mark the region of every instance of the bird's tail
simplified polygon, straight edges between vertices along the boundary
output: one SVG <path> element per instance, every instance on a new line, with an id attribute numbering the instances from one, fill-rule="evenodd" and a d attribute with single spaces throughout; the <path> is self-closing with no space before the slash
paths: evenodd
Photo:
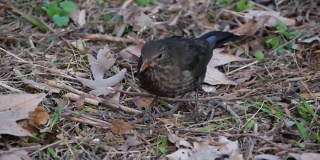
<path id="1" fill-rule="evenodd" d="M 208 49 L 212 51 L 215 47 L 216 48 L 222 47 L 225 44 L 229 42 L 234 41 L 241 39 L 241 37 L 237 35 L 232 34 L 234 33 L 219 31 L 211 31 L 213 32 L 209 32 L 201 36 L 200 39 L 204 39 L 208 41 L 210 45 Z"/>

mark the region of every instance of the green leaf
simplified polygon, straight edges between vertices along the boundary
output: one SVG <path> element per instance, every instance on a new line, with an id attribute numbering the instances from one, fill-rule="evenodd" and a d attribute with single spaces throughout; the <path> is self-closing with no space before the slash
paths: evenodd
<path id="1" fill-rule="evenodd" d="M 51 154 L 54 159 L 59 159 L 59 157 L 56 152 L 55 152 L 53 148 L 49 147 L 47 149 L 50 154 Z"/>
<path id="2" fill-rule="evenodd" d="M 71 1 L 64 1 L 60 3 L 60 7 L 65 11 L 70 12 L 68 13 L 76 11 L 77 7 L 75 3 Z"/>
<path id="3" fill-rule="evenodd" d="M 280 31 L 287 32 L 288 29 L 287 26 L 280 21 L 277 21 L 277 30 Z"/>
<path id="4" fill-rule="evenodd" d="M 276 39 L 271 38 L 267 40 L 266 43 L 267 47 L 270 48 L 274 49 L 279 47 L 280 45 L 279 41 Z"/>
<path id="5" fill-rule="evenodd" d="M 54 23 L 60 27 L 65 26 L 67 26 L 69 22 L 69 17 L 64 16 L 54 15 L 53 18 Z"/>
<path id="6" fill-rule="evenodd" d="M 308 134 L 304 127 L 303 127 L 301 123 L 295 120 L 295 123 L 300 133 L 304 140 L 307 140 L 308 138 Z"/>
<path id="7" fill-rule="evenodd" d="M 54 15 L 58 15 L 60 13 L 61 9 L 62 8 L 59 8 L 57 3 L 53 2 L 49 3 L 51 4 L 43 3 L 41 8 L 46 11 L 46 12 L 48 16 L 48 17 L 52 18 Z"/>
<path id="8" fill-rule="evenodd" d="M 314 116 L 315 112 L 313 109 L 305 99 L 302 99 L 302 101 L 307 111 L 313 116 Z"/>
<path id="9" fill-rule="evenodd" d="M 303 146 L 300 141 L 297 141 L 296 143 L 298 147 L 303 148 L 304 148 L 304 144 Z"/>
<path id="10" fill-rule="evenodd" d="M 282 48 L 279 48 L 277 52 L 278 54 L 283 55 L 285 52 L 286 51 Z"/>
<path id="11" fill-rule="evenodd" d="M 138 5 L 144 7 L 155 4 L 155 1 L 153 0 L 138 0 Z"/>
<path id="12" fill-rule="evenodd" d="M 255 54 L 255 58 L 257 59 L 259 63 L 262 63 L 264 60 L 264 55 L 261 51 L 257 51 Z"/>
<path id="13" fill-rule="evenodd" d="M 315 138 L 318 142 L 320 142 L 320 138 L 319 134 L 318 134 L 314 132 L 312 132 Z"/>
<path id="14" fill-rule="evenodd" d="M 167 153 L 167 149 L 163 147 L 157 147 L 160 152 L 164 154 Z"/>
<path id="15" fill-rule="evenodd" d="M 246 2 L 245 0 L 240 0 L 237 4 L 237 10 L 238 12 L 242 12 L 246 10 L 250 9 L 254 7 L 254 4 L 250 2 Z"/>
<path id="16" fill-rule="evenodd" d="M 256 121 L 250 120 L 247 124 L 245 128 L 245 130 L 247 130 L 254 126 L 255 122 Z"/>

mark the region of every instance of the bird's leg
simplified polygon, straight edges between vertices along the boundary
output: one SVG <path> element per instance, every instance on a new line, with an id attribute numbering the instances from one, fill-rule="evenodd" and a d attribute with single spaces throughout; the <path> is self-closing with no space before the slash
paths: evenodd
<path id="1" fill-rule="evenodd" d="M 152 110 L 152 105 L 155 101 L 156 103 L 156 101 L 158 97 L 157 95 L 150 104 L 145 110 L 143 117 L 143 120 L 144 122 L 149 119 L 153 119 Z"/>
<path id="2" fill-rule="evenodd" d="M 194 110 L 192 114 L 191 115 L 191 119 L 196 120 L 194 121 L 198 121 L 198 120 L 199 116 L 198 118 L 199 114 L 198 111 L 199 113 L 198 108 L 199 110 L 198 103 L 198 88 L 196 88 L 195 103 Z"/>

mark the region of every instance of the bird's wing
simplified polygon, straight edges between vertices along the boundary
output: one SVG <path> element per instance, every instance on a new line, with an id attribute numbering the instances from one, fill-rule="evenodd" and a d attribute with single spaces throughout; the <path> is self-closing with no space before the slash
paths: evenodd
<path id="1" fill-rule="evenodd" d="M 207 62 L 205 61 L 207 58 L 211 58 L 212 54 L 212 51 L 211 53 L 206 51 L 207 47 L 210 44 L 205 40 L 197 38 L 191 39 L 183 38 L 175 36 L 176 37 L 171 37 L 169 38 L 165 41 L 167 45 L 167 50 L 170 55 L 171 59 L 174 63 L 178 65 L 181 70 L 181 72 L 186 71 L 190 71 L 193 76 L 197 76 L 201 74 L 206 71 Z"/>

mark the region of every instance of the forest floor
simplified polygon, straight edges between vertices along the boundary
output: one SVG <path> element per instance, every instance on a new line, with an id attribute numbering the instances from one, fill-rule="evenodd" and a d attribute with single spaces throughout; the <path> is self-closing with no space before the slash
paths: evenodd
<path id="1" fill-rule="evenodd" d="M 276 0 L 235 1 L 231 0 L 134 0 L 120 1 L 115 0 L 77 1 L 62 1 L 58 0 L 54 2 L 17 0 L 1 0 L 0 6 L 0 159 L 106 159 L 178 159 L 182 160 L 203 159 L 228 159 L 232 160 L 251 159 L 266 159 L 270 160 L 283 159 L 309 160 L 318 159 L 320 150 L 320 100 L 320 3 L 315 0 L 292 0 L 288 1 Z M 146 42 L 175 35 L 187 37 L 197 37 L 212 30 L 227 31 L 242 36 L 241 40 L 226 45 L 221 49 L 216 49 L 209 64 L 205 82 L 197 92 L 199 113 L 197 121 L 189 118 L 194 111 L 196 91 L 184 97 L 178 96 L 174 98 L 160 97 L 152 106 L 152 116 L 143 117 L 144 109 L 150 106 L 154 96 L 141 89 L 135 73 L 142 46 Z M 233 110 L 238 117 L 229 114 L 222 107 Z"/>

